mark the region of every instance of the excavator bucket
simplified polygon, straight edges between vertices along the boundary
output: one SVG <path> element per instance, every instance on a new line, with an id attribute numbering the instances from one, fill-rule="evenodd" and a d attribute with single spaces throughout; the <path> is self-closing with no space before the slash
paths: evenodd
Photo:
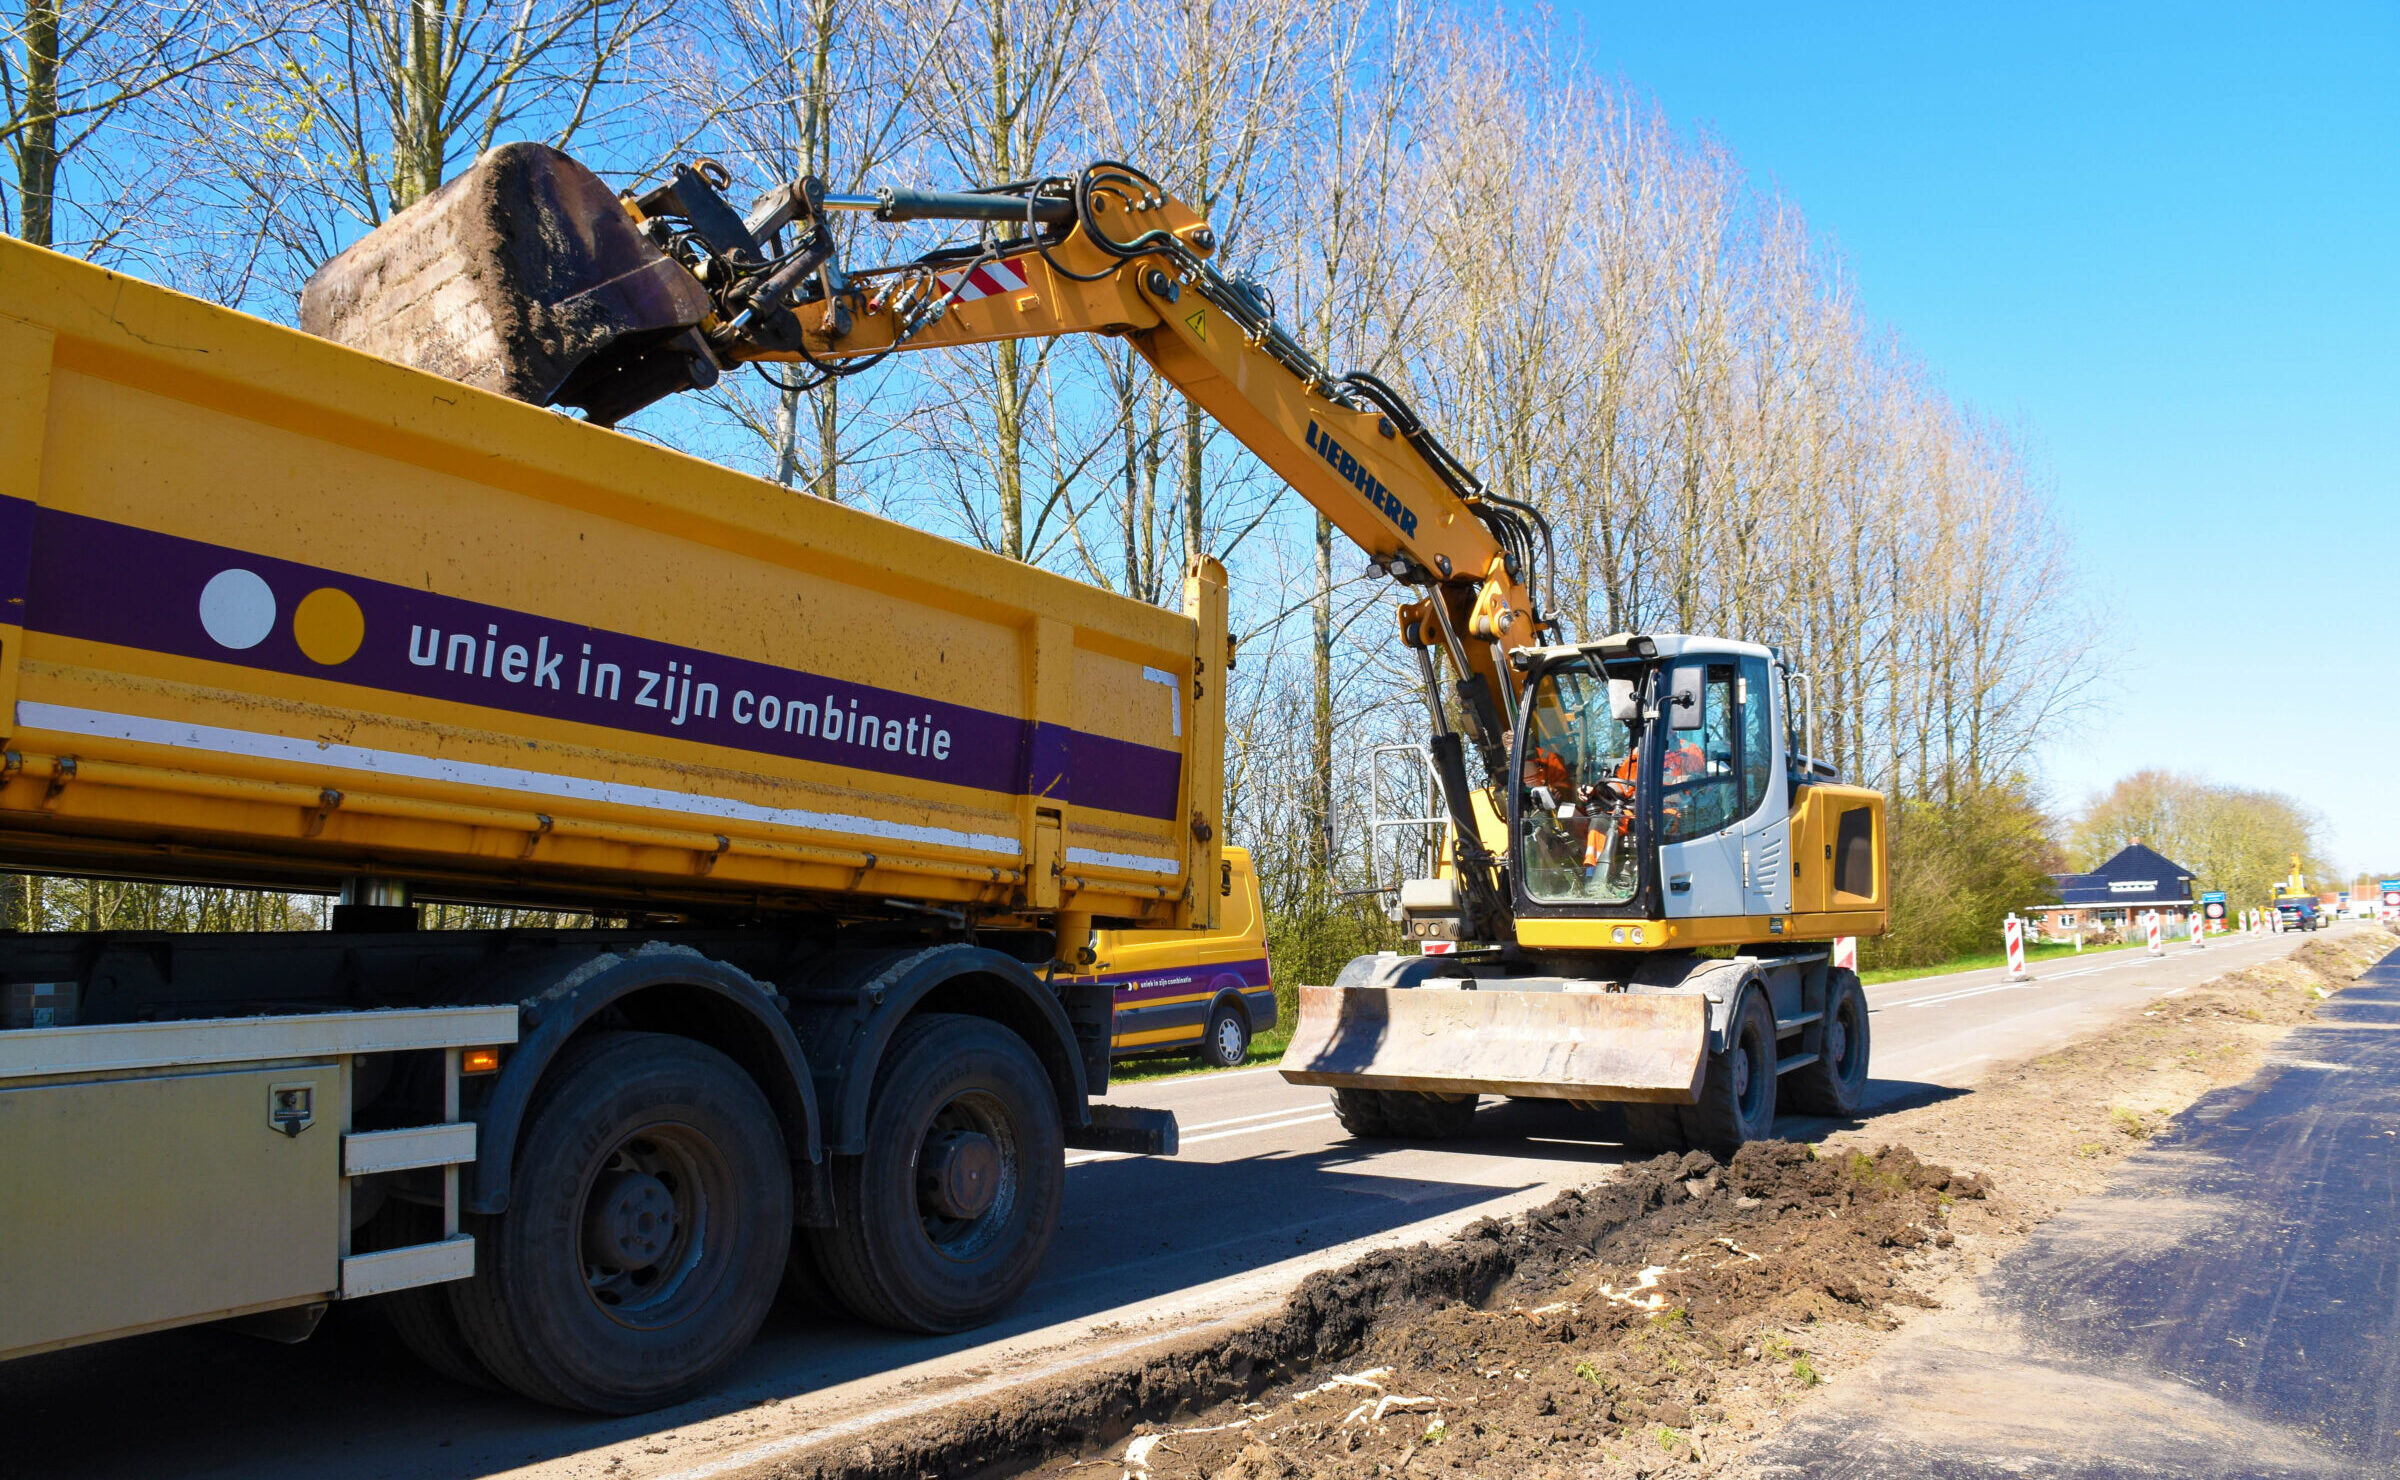
<path id="1" fill-rule="evenodd" d="M 1279 1067 L 1288 1082 L 1336 1087 L 1595 1101 L 1695 1104 L 1702 1081 L 1709 1039 L 1708 1002 L 1699 995 L 1362 987 L 1302 986 L 1295 1033 Z"/>
<path id="2" fill-rule="evenodd" d="M 565 154 L 538 144 L 514 143 L 490 150 L 465 172 L 397 215 L 319 269 L 302 292 L 300 322 L 305 331 L 394 361 L 537 405 L 567 404 L 606 424 L 677 389 L 714 383 L 718 368 L 696 330 L 711 310 L 709 295 L 693 276 L 649 241 L 605 183 Z"/>

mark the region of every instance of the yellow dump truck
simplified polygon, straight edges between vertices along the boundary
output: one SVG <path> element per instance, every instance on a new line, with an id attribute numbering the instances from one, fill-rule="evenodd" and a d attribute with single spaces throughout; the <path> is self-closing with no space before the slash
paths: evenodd
<path id="1" fill-rule="evenodd" d="M 1218 909 L 1225 583 L 1212 561 L 1188 572 L 1184 613 L 1162 610 L 4 239 L 0 248 L 0 866 L 341 893 L 328 932 L 183 936 L 104 933 L 0 936 L 0 1357 L 212 1318 L 297 1338 L 332 1299 L 382 1294 L 408 1343 L 439 1368 L 571 1407 L 624 1412 L 703 1387 L 750 1340 L 791 1261 L 855 1313 L 905 1330 L 950 1331 L 985 1319 L 1031 1279 L 1059 1218 L 1065 1145 L 1171 1152 L 1171 1116 L 1104 1106 L 1113 1012 L 1107 985 L 1050 980 L 1056 944 L 1103 926 L 1208 928 Z M 592 912 L 605 929 L 418 932 L 417 903 L 448 898 Z"/>

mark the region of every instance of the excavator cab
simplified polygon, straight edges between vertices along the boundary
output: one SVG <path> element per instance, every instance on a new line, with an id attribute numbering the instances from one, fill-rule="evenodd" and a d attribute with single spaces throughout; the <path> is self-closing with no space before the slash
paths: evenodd
<path id="1" fill-rule="evenodd" d="M 1506 786 L 1473 807 L 1486 850 L 1505 861 L 1511 916 L 1502 939 L 1474 939 L 1449 874 L 1403 886 L 1400 910 L 1406 934 L 1441 954 L 1360 958 L 1329 988 L 1303 988 L 1294 1039 L 1281 1065 L 1286 1079 L 1334 1088 L 1337 1110 L 1372 1134 L 1454 1135 L 1480 1094 L 1632 1104 L 1658 1143 L 1689 1122 L 1686 1142 L 1723 1147 L 1765 1130 L 1776 1096 L 1755 1086 L 1788 1073 L 1821 1077 L 1829 1046 L 1848 1090 L 1865 1079 L 1864 1000 L 1830 968 L 1829 935 L 1881 930 L 1884 880 L 1881 797 L 1839 784 L 1831 769 L 1805 756 L 1786 662 L 1772 647 L 1712 637 L 1621 635 L 1590 644 L 1520 650 L 1511 664 L 1523 677 Z M 1811 1080 L 1793 1099 L 1838 1108 L 1845 1099 Z"/>

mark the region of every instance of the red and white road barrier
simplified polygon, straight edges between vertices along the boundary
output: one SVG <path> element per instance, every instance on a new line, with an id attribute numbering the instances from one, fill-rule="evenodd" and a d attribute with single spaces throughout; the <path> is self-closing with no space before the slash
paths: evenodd
<path id="1" fill-rule="evenodd" d="M 2205 937 L 2208 932 L 2208 923 L 2203 912 L 2195 912 L 2189 918 L 2189 938 L 2192 948 L 2205 949 Z"/>
<path id="2" fill-rule="evenodd" d="M 2144 916 L 2147 936 L 2147 952 L 2152 955 L 2163 955 L 2163 924 L 2161 916 L 2155 912 L 2150 912 Z"/>
<path id="3" fill-rule="evenodd" d="M 1832 949 L 1832 968 L 1853 971 L 1857 971 L 1857 937 L 1835 937 Z"/>
<path id="4" fill-rule="evenodd" d="M 2007 979 L 2011 981 L 2030 981 L 2026 968 L 2024 933 L 2024 922 L 2012 914 L 2004 919 L 2004 938 L 2007 960 Z"/>

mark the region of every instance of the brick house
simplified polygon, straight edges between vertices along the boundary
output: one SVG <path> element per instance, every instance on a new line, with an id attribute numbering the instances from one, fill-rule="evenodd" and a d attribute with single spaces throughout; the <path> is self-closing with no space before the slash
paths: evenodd
<path id="1" fill-rule="evenodd" d="M 2109 931 L 2121 933 L 2138 927 L 2143 915 L 2154 910 L 2168 920 L 2178 919 L 2197 909 L 2192 873 L 2136 839 L 2090 873 L 2054 875 L 2060 901 L 2027 911 L 2045 938 L 2065 938 L 2080 930 L 2087 935 Z"/>

